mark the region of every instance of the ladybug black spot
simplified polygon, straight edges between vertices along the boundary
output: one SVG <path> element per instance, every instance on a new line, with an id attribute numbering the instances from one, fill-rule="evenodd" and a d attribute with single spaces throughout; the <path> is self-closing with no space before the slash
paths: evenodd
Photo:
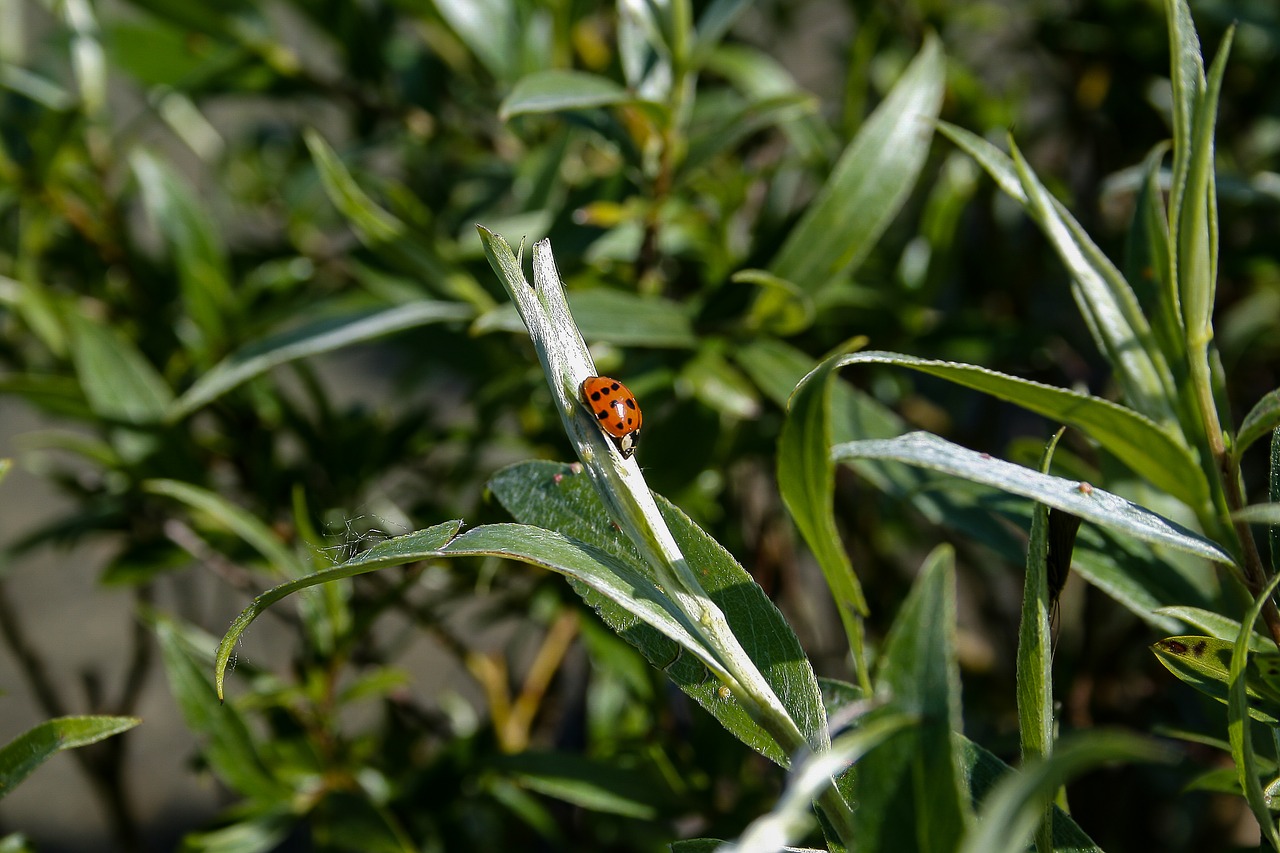
<path id="1" fill-rule="evenodd" d="M 592 393 L 591 398 L 594 401 L 598 401 L 601 399 L 601 395 L 598 391 Z"/>
<path id="2" fill-rule="evenodd" d="M 636 409 L 636 401 L 632 398 L 627 398 L 626 403 L 627 407 L 631 409 Z"/>
<path id="3" fill-rule="evenodd" d="M 629 417 L 628 417 L 626 421 L 627 425 L 630 426 L 634 423 L 634 419 Z"/>
<path id="4" fill-rule="evenodd" d="M 615 391 L 619 389 L 621 384 L 617 382 L 613 382 L 610 387 L 610 390 L 614 390 Z"/>
<path id="5" fill-rule="evenodd" d="M 621 430 L 625 427 L 622 421 L 619 421 L 616 425 L 615 429 Z"/>
<path id="6" fill-rule="evenodd" d="M 596 416 L 600 420 L 605 420 L 608 416 L 608 411 L 599 411 Z"/>

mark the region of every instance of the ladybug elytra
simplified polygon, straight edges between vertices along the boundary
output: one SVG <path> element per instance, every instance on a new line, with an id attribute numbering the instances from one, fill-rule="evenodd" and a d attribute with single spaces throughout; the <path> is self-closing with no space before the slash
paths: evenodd
<path id="1" fill-rule="evenodd" d="M 613 440 L 623 458 L 629 458 L 635 451 L 642 422 L 642 416 L 634 395 L 620 381 L 607 377 L 596 376 L 585 379 L 580 387 L 583 400 L 601 428 Z"/>

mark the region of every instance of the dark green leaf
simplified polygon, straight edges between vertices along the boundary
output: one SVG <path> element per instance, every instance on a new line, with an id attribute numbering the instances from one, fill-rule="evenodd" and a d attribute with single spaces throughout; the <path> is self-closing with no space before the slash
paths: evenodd
<path id="1" fill-rule="evenodd" d="M 1246 449 L 1257 440 L 1273 430 L 1280 425 L 1280 389 L 1275 389 L 1263 396 L 1244 418 L 1231 451 L 1237 458 L 1241 457 Z"/>

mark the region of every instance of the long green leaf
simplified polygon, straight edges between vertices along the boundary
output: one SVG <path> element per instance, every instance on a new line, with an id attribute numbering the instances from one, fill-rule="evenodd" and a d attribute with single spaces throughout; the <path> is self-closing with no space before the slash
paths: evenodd
<path id="1" fill-rule="evenodd" d="M 1031 171 L 974 133 L 941 121 L 938 129 L 983 166 L 1006 194 L 1023 204 L 1051 242 L 1076 283 L 1072 292 L 1100 351 L 1111 364 L 1130 404 L 1149 417 L 1166 426 L 1176 422 L 1169 401 L 1173 399 L 1173 380 L 1166 360 L 1159 350 L 1135 294 L 1121 274 L 1061 203 L 1050 196 Z"/>
<path id="2" fill-rule="evenodd" d="M 365 311 L 317 320 L 287 331 L 271 335 L 236 351 L 203 374 L 170 408 L 168 417 L 172 421 L 179 420 L 209 403 L 236 387 L 280 365 L 432 323 L 468 320 L 475 314 L 470 306 L 457 303 L 422 300 L 379 310 Z"/>
<path id="3" fill-rule="evenodd" d="M 245 796 L 269 802 L 288 795 L 287 787 L 275 775 L 264 759 L 244 718 L 234 706 L 221 704 L 205 671 L 197 662 L 178 624 L 168 618 L 156 618 L 155 629 L 171 691 L 177 702 L 188 728 L 198 735 L 209 739 L 203 750 L 221 780 Z"/>
<path id="4" fill-rule="evenodd" d="M 1258 779 L 1259 773 L 1252 740 L 1251 706 L 1249 700 L 1246 670 L 1250 662 L 1250 639 L 1254 629 L 1254 624 L 1280 582 L 1278 573 L 1262 591 L 1244 615 L 1240 632 L 1233 645 L 1230 661 L 1228 705 L 1228 733 L 1238 778 L 1250 807 L 1261 828 L 1263 838 L 1276 850 L 1280 850 L 1280 832 Z M 1280 675 L 1280 662 L 1271 667 Z"/>
<path id="5" fill-rule="evenodd" d="M 1055 421 L 1072 426 L 1087 434 L 1133 471 L 1193 507 L 1199 507 L 1209 493 L 1203 473 L 1184 444 L 1146 417 L 1104 399 L 1011 376 L 973 365 L 917 358 L 909 355 L 872 351 L 847 355 L 840 364 L 885 363 L 920 371 L 1013 403 Z"/>
<path id="6" fill-rule="evenodd" d="M 297 573 L 299 564 L 298 559 L 260 519 L 216 493 L 183 481 L 160 479 L 146 480 L 142 485 L 145 491 L 177 500 L 206 515 L 235 534 L 259 552 L 276 572 Z"/>
<path id="7" fill-rule="evenodd" d="M 919 718 L 919 725 L 895 737 L 892 748 L 878 749 L 865 757 L 854 774 L 840 777 L 839 784 L 848 801 L 857 805 L 854 816 L 860 850 L 888 853 L 905 850 L 951 852 L 971 817 L 970 796 L 958 763 L 952 735 L 961 729 L 960 681 L 955 648 L 956 614 L 954 560 L 950 547 L 942 546 L 928 558 L 886 637 L 876 676 L 876 695 L 888 697 L 884 706 L 866 715 L 869 722 L 884 714 L 903 713 Z"/>
<path id="8" fill-rule="evenodd" d="M 113 716 L 68 716 L 47 720 L 26 731 L 0 749 L 0 799 L 8 794 L 42 764 L 58 752 L 91 744 L 129 730 L 141 722 L 140 718 Z"/>
<path id="9" fill-rule="evenodd" d="M 1052 751 L 1054 726 L 1052 700 L 1052 645 L 1050 626 L 1051 597 L 1048 575 L 1049 553 L 1049 507 L 1037 502 L 1033 509 L 1025 572 L 1016 669 L 1016 694 L 1022 762 L 1046 757 Z M 1047 806 L 1036 840 L 1040 853 L 1051 853 L 1051 817 Z M 1047 474 L 1058 442 L 1062 434 L 1060 429 L 1049 442 L 1040 461 L 1039 472 Z M 1070 562 L 1070 553 L 1064 558 Z"/>
<path id="10" fill-rule="evenodd" d="M 1227 565 L 1235 565 L 1232 557 L 1217 544 L 1155 513 L 1116 495 L 1085 483 L 1047 475 L 961 447 L 929 433 L 916 432 L 893 439 L 857 441 L 835 445 L 832 456 L 839 461 L 868 458 L 891 460 L 942 472 L 1036 500 L 1104 527 L 1154 545 L 1166 546 Z"/>
<path id="11" fill-rule="evenodd" d="M 841 541 L 834 517 L 835 465 L 830 456 L 831 436 L 831 384 L 843 354 L 837 353 L 824 361 L 800 382 L 791 398 L 789 411 L 779 439 L 777 474 L 781 497 L 807 544 L 817 559 L 840 615 L 854 658 L 856 671 L 864 689 L 870 688 L 863 646 L 862 618 L 869 612 L 860 583 Z"/>
<path id="12" fill-rule="evenodd" d="M 959 847 L 959 853 L 1023 853 L 1054 794 L 1067 780 L 1093 767 L 1116 761 L 1141 762 L 1170 762 L 1173 756 L 1155 742 L 1124 733 L 1098 731 L 1078 735 L 1061 744 L 1048 759 L 1034 762 L 998 783 L 984 802 L 977 821 L 972 824 Z"/>
<path id="13" fill-rule="evenodd" d="M 312 156 L 329 199 L 349 222 L 362 242 L 372 250 L 421 280 L 423 286 L 440 295 L 472 305 L 479 311 L 486 311 L 494 305 L 494 301 L 470 275 L 448 265 L 434 251 L 434 242 L 415 232 L 402 220 L 377 205 L 359 185 L 334 151 L 318 133 L 308 130 L 303 137 Z"/>
<path id="14" fill-rule="evenodd" d="M 930 34 L 922 48 L 888 96 L 870 116 L 840 158 L 824 187 L 785 241 L 769 270 L 812 293 L 842 271 L 858 266 L 905 202 L 924 164 L 932 138 L 933 124 L 941 108 L 946 64 L 938 39 Z"/>
<path id="15" fill-rule="evenodd" d="M 447 522 L 424 530 L 385 541 L 347 562 L 292 580 L 260 595 L 236 618 L 221 642 L 215 666 L 219 695 L 227 662 L 239 636 L 268 606 L 295 592 L 321 584 L 396 565 L 449 556 L 498 556 L 527 562 L 566 575 L 624 607 L 651 626 L 657 628 L 715 672 L 725 677 L 715 656 L 696 639 L 697 629 L 641 571 L 596 548 L 548 530 L 522 525 L 491 525 L 474 529 L 455 538 L 460 522 Z"/>
<path id="16" fill-rule="evenodd" d="M 636 99 L 623 87 L 608 78 L 582 71 L 551 69 L 535 72 L 520 79 L 499 108 L 499 117 L 504 121 L 521 114 L 561 112 L 628 103 Z"/>

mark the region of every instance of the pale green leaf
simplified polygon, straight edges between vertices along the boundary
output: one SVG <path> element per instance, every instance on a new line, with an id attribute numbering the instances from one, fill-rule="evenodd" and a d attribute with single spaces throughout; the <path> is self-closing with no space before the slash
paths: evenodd
<path id="1" fill-rule="evenodd" d="M 772 273 L 814 293 L 834 276 L 860 264 L 900 209 L 915 184 L 927 156 L 944 89 L 945 59 L 938 39 L 929 34 L 922 49 L 883 102 L 874 111 L 841 156 L 826 183 L 784 243 L 769 269 Z"/>
<path id="2" fill-rule="evenodd" d="M 865 458 L 892 460 L 945 473 L 1036 500 L 1104 527 L 1154 545 L 1166 546 L 1227 565 L 1234 564 L 1232 557 L 1217 544 L 1159 515 L 1116 495 L 1085 483 L 1047 475 L 961 447 L 932 434 L 916 432 L 893 439 L 856 441 L 834 446 L 833 457 L 840 461 Z"/>

